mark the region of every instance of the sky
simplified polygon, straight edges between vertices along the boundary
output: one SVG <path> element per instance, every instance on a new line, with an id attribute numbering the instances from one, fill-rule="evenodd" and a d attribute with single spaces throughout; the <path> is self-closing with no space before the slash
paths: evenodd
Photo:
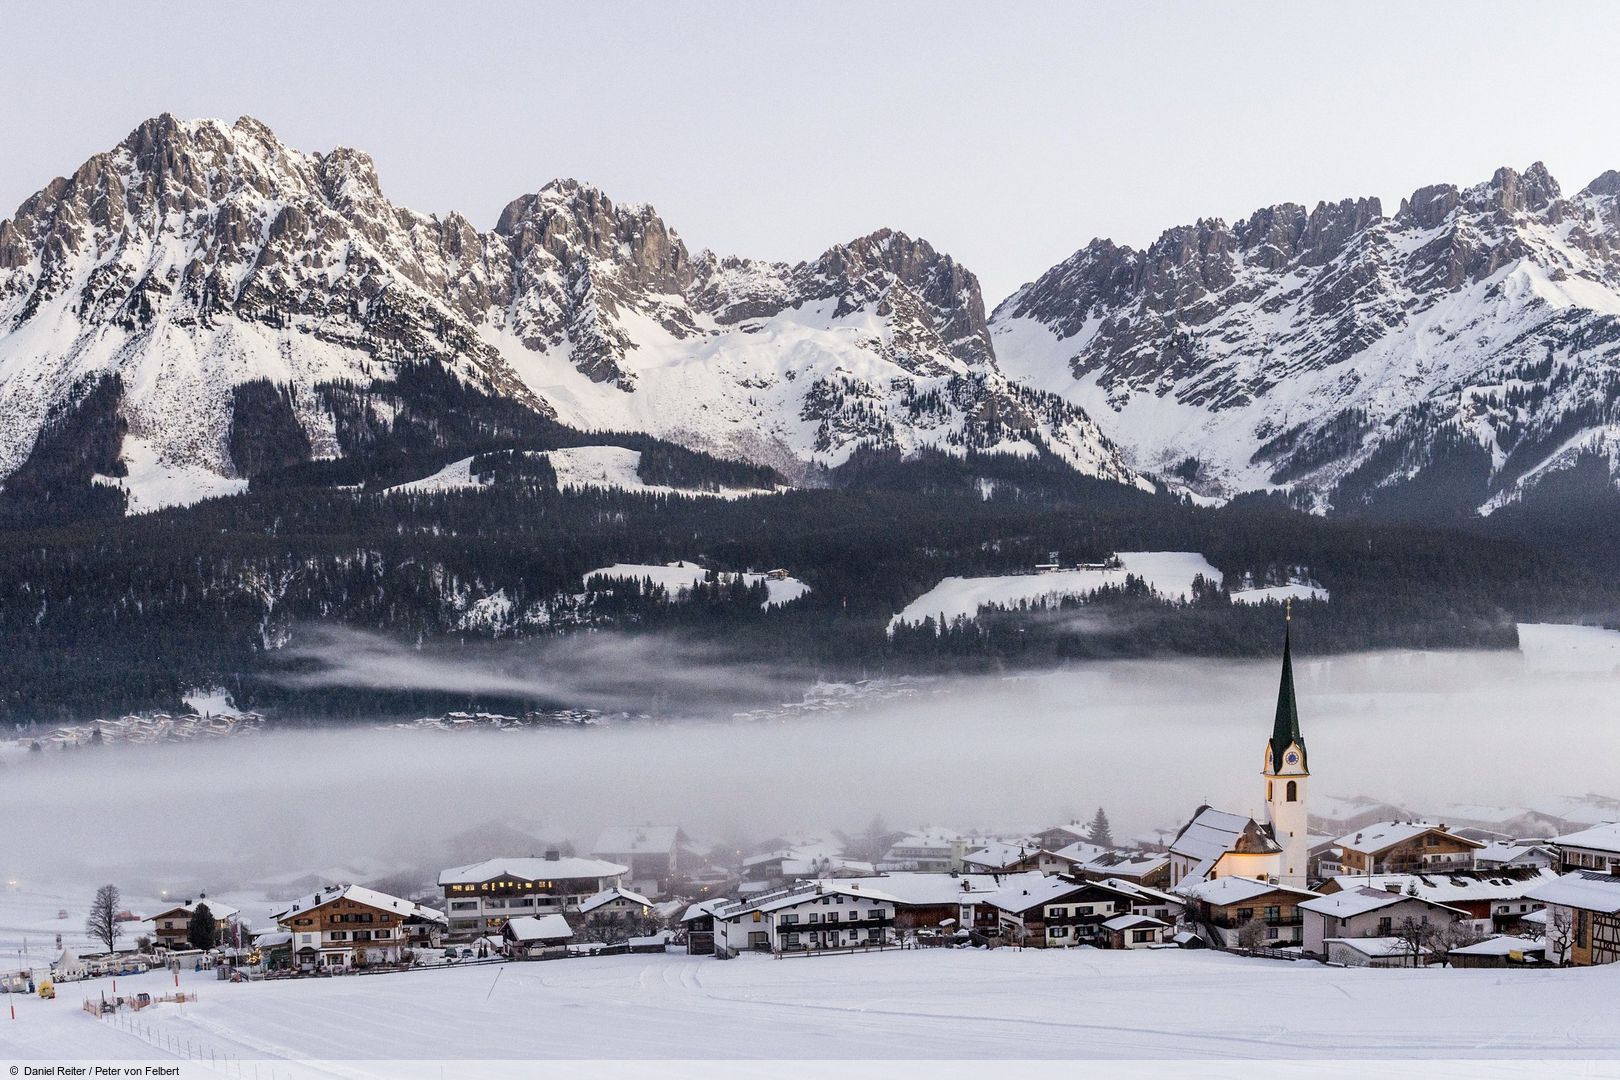
<path id="1" fill-rule="evenodd" d="M 1620 160 L 1607 110 L 1620 95 L 1620 68 L 1596 43 L 1620 39 L 1620 5 L 1211 3 L 965 4 L 933 3 L 655 3 L 7 4 L 0 86 L 0 218 L 43 184 L 117 142 L 148 115 L 256 117 L 301 150 L 353 145 L 373 155 L 387 195 L 425 213 L 458 210 L 488 228 L 507 201 L 561 175 L 592 181 L 620 202 L 651 202 L 694 249 L 795 261 L 885 225 L 923 236 L 979 274 L 990 304 L 1097 236 L 1142 246 L 1167 227 L 1214 215 L 1233 221 L 1264 205 L 1377 194 L 1388 211 L 1424 183 L 1483 181 L 1497 167 L 1543 161 L 1571 192 Z"/>

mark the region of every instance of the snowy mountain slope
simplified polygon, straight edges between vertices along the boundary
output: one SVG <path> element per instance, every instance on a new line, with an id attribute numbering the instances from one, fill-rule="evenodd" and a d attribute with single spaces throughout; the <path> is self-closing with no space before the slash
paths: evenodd
<path id="1" fill-rule="evenodd" d="M 348 456 L 368 434 L 397 427 L 412 400 L 367 392 L 427 363 L 443 367 L 468 388 L 582 429 L 640 431 L 795 474 L 812 462 L 838 464 L 860 443 L 1033 454 L 1045 446 L 1087 474 L 1142 484 L 1077 406 L 1010 382 L 996 365 L 976 278 L 928 244 L 885 229 L 793 266 L 691 253 L 649 206 L 619 206 L 590 186 L 561 180 L 511 202 L 488 233 L 456 214 L 429 218 L 388 202 L 367 156 L 345 148 L 314 155 L 286 148 L 259 122 L 181 121 L 162 115 L 29 199 L 0 229 L 0 479 L 47 455 L 55 471 L 33 463 L 29 483 L 143 469 L 191 470 L 231 482 L 310 460 Z M 101 433 L 93 451 L 74 448 L 79 430 Z M 141 445 L 140 461 L 120 447 L 124 438 Z"/>
<path id="2" fill-rule="evenodd" d="M 1594 454 L 1620 475 L 1620 173 L 1608 172 L 1569 198 L 1539 163 L 1520 173 L 1505 168 L 1472 189 L 1441 185 L 1419 189 L 1387 218 L 1377 199 L 1269 207 L 1232 226 L 1213 219 L 1168 231 L 1143 252 L 1096 240 L 999 305 L 990 322 L 997 355 L 1009 375 L 1082 405 L 1141 468 L 1177 475 L 1194 491 L 1214 495 L 1278 486 L 1305 492 L 1318 508 L 1409 504 L 1427 512 L 1487 511 L 1519 498 L 1539 479 Z"/>

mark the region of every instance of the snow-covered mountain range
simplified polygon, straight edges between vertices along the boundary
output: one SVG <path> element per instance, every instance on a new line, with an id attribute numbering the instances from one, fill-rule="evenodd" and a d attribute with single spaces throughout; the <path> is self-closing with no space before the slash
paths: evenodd
<path id="1" fill-rule="evenodd" d="M 165 115 L 142 124 L 123 143 L 46 186 L 0 225 L 0 479 L 46 455 L 67 456 L 111 484 L 161 476 L 176 500 L 237 490 L 262 470 L 345 455 L 359 432 L 389 428 L 403 404 L 363 392 L 427 361 L 443 366 L 464 385 L 579 429 L 645 432 L 699 449 L 774 466 L 791 478 L 811 463 L 840 463 L 859 443 L 1032 454 L 1044 446 L 1086 474 L 1147 486 L 1077 405 L 1009 380 L 997 365 L 976 278 L 926 242 L 884 229 L 796 265 L 692 253 L 649 206 L 618 206 L 597 189 L 565 179 L 512 201 L 489 232 L 456 214 L 436 219 L 392 204 L 383 194 L 369 157 L 349 148 L 316 155 L 287 148 L 260 122 L 181 121 Z"/>
<path id="2" fill-rule="evenodd" d="M 1620 173 L 1607 172 L 1570 197 L 1538 163 L 1520 173 L 1503 167 L 1487 182 L 1465 189 L 1446 184 L 1420 188 L 1388 217 L 1375 198 L 1267 207 L 1232 225 L 1213 219 L 1167 231 L 1144 251 L 1096 240 L 1000 304 L 989 322 L 997 358 L 1009 376 L 1080 404 L 1140 469 L 1177 477 L 1194 490 L 1217 497 L 1258 488 L 1284 487 L 1304 494 L 1317 509 L 1375 506 L 1427 514 L 1492 511 L 1576 464 L 1600 464 L 1610 479 L 1620 471 Z"/>

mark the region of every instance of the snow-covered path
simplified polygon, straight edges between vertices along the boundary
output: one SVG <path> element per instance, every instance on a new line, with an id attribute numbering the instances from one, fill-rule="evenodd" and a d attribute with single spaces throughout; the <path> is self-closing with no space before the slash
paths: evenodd
<path id="1" fill-rule="evenodd" d="M 985 952 L 939 950 L 777 961 L 752 955 L 730 962 L 678 954 L 500 965 L 367 977 L 230 985 L 188 973 L 181 982 L 202 995 L 196 1004 L 159 1006 L 140 1014 L 159 1040 L 178 1039 L 218 1055 L 244 1059 L 809 1058 L 1204 1058 L 1620 1058 L 1620 968 L 1555 971 L 1370 971 L 1182 952 Z M 55 1003 L 19 997 L 17 1021 L 0 1023 L 0 1060 L 98 1056 L 122 1059 L 168 1056 L 154 1045 L 78 1011 L 80 999 L 98 994 L 105 980 L 64 986 Z M 170 988 L 169 975 L 119 979 L 121 991 Z"/>

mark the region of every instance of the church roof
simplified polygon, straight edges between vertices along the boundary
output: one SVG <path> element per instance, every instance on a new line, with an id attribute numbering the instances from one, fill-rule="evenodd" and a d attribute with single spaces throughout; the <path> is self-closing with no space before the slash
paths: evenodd
<path id="1" fill-rule="evenodd" d="M 1291 743 L 1298 746 L 1301 758 L 1300 766 L 1304 771 L 1309 772 L 1305 743 L 1301 734 L 1297 709 L 1291 660 L 1291 646 L 1289 633 L 1285 628 L 1285 642 L 1282 661 L 1282 670 L 1273 731 L 1270 741 L 1270 766 L 1274 772 L 1282 765 L 1283 757 Z"/>

